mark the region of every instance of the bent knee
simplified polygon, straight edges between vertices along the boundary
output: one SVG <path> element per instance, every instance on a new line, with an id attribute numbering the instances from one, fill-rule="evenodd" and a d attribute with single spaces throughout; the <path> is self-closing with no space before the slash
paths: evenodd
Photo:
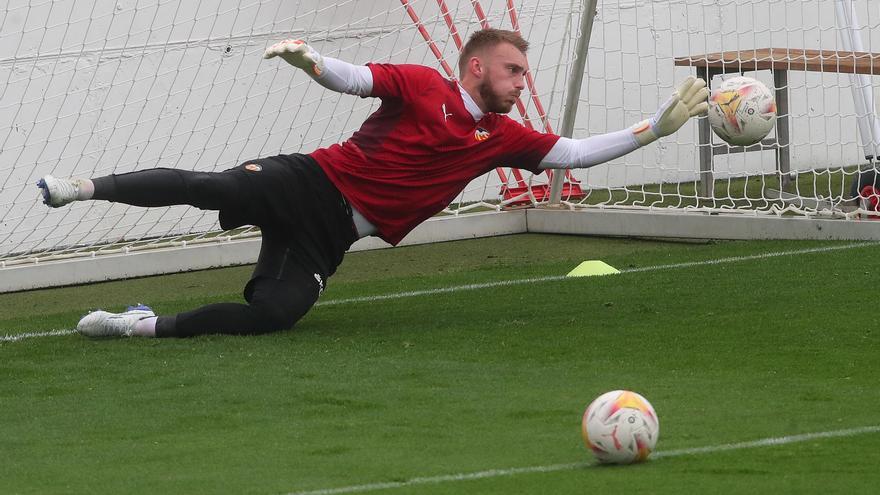
<path id="1" fill-rule="evenodd" d="M 305 313 L 305 311 L 289 305 L 275 304 L 258 304 L 252 304 L 258 315 L 258 320 L 255 324 L 255 330 L 262 333 L 271 332 L 290 329 L 300 320 Z"/>

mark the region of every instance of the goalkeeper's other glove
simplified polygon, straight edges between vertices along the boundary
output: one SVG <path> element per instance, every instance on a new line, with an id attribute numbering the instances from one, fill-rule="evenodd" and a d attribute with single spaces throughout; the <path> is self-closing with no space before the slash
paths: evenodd
<path id="1" fill-rule="evenodd" d="M 708 103 L 709 91 L 704 80 L 689 76 L 660 108 L 654 116 L 631 127 L 636 139 L 641 147 L 649 144 L 661 137 L 669 135 L 678 130 L 691 117 L 703 114 L 708 110 Z"/>
<path id="2" fill-rule="evenodd" d="M 324 71 L 324 66 L 323 57 L 309 45 L 300 40 L 284 40 L 273 45 L 266 49 L 263 58 L 268 59 L 279 56 L 290 64 L 303 70 L 313 77 L 320 77 Z"/>

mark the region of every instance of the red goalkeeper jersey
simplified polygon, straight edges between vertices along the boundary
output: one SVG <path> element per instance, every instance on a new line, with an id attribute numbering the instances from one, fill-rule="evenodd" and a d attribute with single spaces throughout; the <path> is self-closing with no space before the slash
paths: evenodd
<path id="1" fill-rule="evenodd" d="M 539 164 L 559 138 L 528 129 L 504 115 L 488 112 L 477 123 L 466 108 L 457 83 L 444 78 L 434 69 L 417 65 L 369 64 L 373 78 L 372 95 L 383 100 L 380 106 L 346 142 L 317 150 L 311 154 L 342 194 L 377 228 L 382 239 L 395 245 L 417 225 L 445 208 L 473 179 L 500 166 L 520 168 L 537 173 Z"/>

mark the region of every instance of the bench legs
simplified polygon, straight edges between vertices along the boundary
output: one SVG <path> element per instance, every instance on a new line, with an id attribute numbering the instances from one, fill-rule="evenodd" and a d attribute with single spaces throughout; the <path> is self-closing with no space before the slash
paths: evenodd
<path id="1" fill-rule="evenodd" d="M 714 199 L 714 173 L 713 158 L 715 154 L 724 154 L 748 151 L 759 151 L 772 147 L 776 153 L 776 169 L 779 177 L 781 190 L 790 185 L 790 166 L 788 84 L 788 70 L 773 70 L 776 104 L 777 102 L 777 119 L 775 127 L 775 140 L 765 140 L 753 147 L 744 148 L 712 144 L 712 132 L 707 117 L 703 116 L 698 118 L 698 138 L 700 162 L 699 182 L 697 191 L 700 198 Z M 710 86 L 713 76 L 725 73 L 723 69 L 696 67 L 698 77 L 703 78 Z"/>
<path id="2" fill-rule="evenodd" d="M 780 176 L 780 187 L 784 190 L 789 184 L 791 180 L 789 175 L 790 171 L 789 120 L 788 89 L 788 70 L 774 70 L 773 72 L 777 110 L 777 119 L 775 127 L 776 141 L 778 145 L 776 152 L 777 170 Z"/>
<path id="3" fill-rule="evenodd" d="M 700 179 L 698 187 L 698 196 L 701 198 L 714 198 L 713 148 L 712 145 L 712 133 L 707 116 L 700 116 L 698 119 L 698 133 L 700 161 Z M 707 84 L 707 87 L 711 87 L 711 83 L 713 76 L 722 72 L 704 67 L 697 67 L 697 76 L 705 80 Z"/>

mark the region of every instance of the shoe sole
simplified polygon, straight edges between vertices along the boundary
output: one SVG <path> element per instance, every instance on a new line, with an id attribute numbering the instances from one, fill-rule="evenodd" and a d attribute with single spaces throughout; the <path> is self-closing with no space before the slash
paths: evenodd
<path id="1" fill-rule="evenodd" d="M 43 203 L 48 206 L 53 206 L 51 203 L 51 196 L 48 187 L 48 185 L 43 177 L 35 184 L 41 189 L 41 193 L 43 198 Z"/>

